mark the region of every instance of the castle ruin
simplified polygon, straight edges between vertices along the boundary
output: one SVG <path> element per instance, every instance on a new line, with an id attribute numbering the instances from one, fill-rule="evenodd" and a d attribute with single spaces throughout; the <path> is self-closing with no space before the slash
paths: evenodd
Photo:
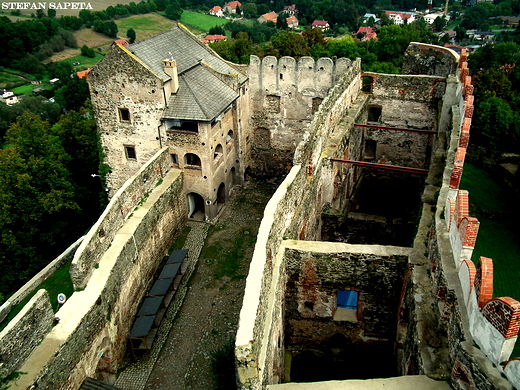
<path id="1" fill-rule="evenodd" d="M 278 388 L 284 381 L 305 382 L 423 375 L 437 381 L 449 380 L 454 389 L 509 389 L 520 386 L 518 359 L 508 360 L 518 333 L 520 303 L 511 298 L 492 297 L 492 259 L 481 259 L 478 270 L 470 260 L 478 230 L 478 220 L 469 216 L 467 192 L 458 190 L 473 111 L 472 88 L 464 50 L 460 55 L 447 48 L 413 43 L 407 51 L 402 75 L 362 73 L 360 61 L 301 58 L 252 58 L 249 67 L 226 63 L 181 27 L 126 48 L 116 47 L 90 72 L 89 81 L 94 109 L 108 162 L 112 169 L 110 204 L 88 234 L 70 252 L 72 278 L 76 291 L 54 316 L 46 292 L 39 292 L 0 335 L 3 375 L 18 370 L 27 372 L 11 388 L 77 389 L 87 376 L 100 378 L 117 372 L 134 316 L 158 266 L 182 226 L 190 218 L 214 221 L 234 186 L 242 185 L 246 174 L 265 176 L 289 172 L 265 209 L 250 268 L 235 346 L 238 387 L 244 389 Z"/>

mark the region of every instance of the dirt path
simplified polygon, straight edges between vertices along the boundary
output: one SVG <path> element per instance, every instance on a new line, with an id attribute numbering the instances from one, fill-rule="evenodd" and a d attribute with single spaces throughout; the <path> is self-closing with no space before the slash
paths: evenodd
<path id="1" fill-rule="evenodd" d="M 246 279 L 257 233 L 265 205 L 276 188 L 276 183 L 250 181 L 242 192 L 233 197 L 232 203 L 224 211 L 217 225 L 211 228 L 194 273 L 189 283 L 190 287 L 182 307 L 176 317 L 171 331 L 145 387 L 146 390 L 204 390 L 236 388 L 234 368 L 233 348 Z"/>

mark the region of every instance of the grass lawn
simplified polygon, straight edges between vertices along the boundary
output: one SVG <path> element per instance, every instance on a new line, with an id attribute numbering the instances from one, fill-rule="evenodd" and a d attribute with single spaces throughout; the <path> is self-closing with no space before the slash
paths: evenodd
<path id="1" fill-rule="evenodd" d="M 93 58 L 87 57 L 82 55 L 78 55 L 61 61 L 61 62 L 73 64 L 74 62 L 78 62 L 81 64 L 73 67 L 75 71 L 79 71 L 88 67 L 92 67 L 98 63 L 103 57 L 101 54 L 96 53 L 96 56 Z"/>
<path id="2" fill-rule="evenodd" d="M 34 88 L 41 87 L 41 85 L 37 85 L 27 84 L 29 85 L 24 85 L 17 88 L 13 89 L 14 94 L 17 95 L 31 95 Z"/>
<path id="3" fill-rule="evenodd" d="M 8 322 L 18 314 L 29 300 L 35 295 L 38 290 L 42 288 L 47 290 L 53 310 L 56 313 L 58 309 L 57 294 L 62 293 L 69 297 L 73 294 L 73 285 L 69 275 L 70 262 L 67 262 L 51 276 L 46 280 L 32 293 L 16 306 L 11 311 L 5 321 L 0 324 L 0 330 L 4 329 Z"/>
<path id="4" fill-rule="evenodd" d="M 180 22 L 190 27 L 190 30 L 195 33 L 200 32 L 207 32 L 213 27 L 222 25 L 226 24 L 229 20 L 205 14 L 184 10 L 181 16 Z"/>
<path id="5" fill-rule="evenodd" d="M 499 183 L 495 182 L 489 173 L 469 163 L 465 163 L 460 188 L 469 191 L 470 215 L 479 218 L 480 225 L 475 248 L 473 252 L 472 260 L 477 266 L 480 256 L 492 258 L 494 271 L 493 297 L 499 297 L 508 296 L 520 301 L 520 268 L 518 262 L 520 255 L 520 244 L 517 231 L 512 229 L 515 215 L 510 212 L 510 206 L 513 200 L 508 197 L 507 189 Z M 520 344 L 518 342 L 512 355 L 516 357 L 520 356 Z"/>

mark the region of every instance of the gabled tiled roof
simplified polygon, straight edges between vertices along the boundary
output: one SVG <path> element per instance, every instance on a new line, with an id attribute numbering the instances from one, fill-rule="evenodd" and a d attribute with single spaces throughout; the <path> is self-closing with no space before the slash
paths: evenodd
<path id="1" fill-rule="evenodd" d="M 363 34 L 372 33 L 373 31 L 374 30 L 370 27 L 360 26 L 356 34 L 363 33 Z"/>
<path id="2" fill-rule="evenodd" d="M 323 20 L 314 20 L 314 22 L 312 24 L 313 27 L 318 26 L 328 26 L 328 22 Z"/>
<path id="3" fill-rule="evenodd" d="M 203 40 L 203 41 L 212 42 L 216 42 L 227 39 L 227 36 L 219 34 L 215 34 L 213 35 L 207 35 Z"/>
<path id="4" fill-rule="evenodd" d="M 219 6 L 214 6 L 213 8 L 209 10 L 210 14 L 211 12 L 215 13 L 219 13 L 217 12 L 222 11 L 222 8 Z"/>
<path id="5" fill-rule="evenodd" d="M 244 74 L 235 69 L 210 50 L 193 35 L 182 27 L 176 27 L 166 32 L 132 45 L 127 49 L 167 83 L 171 78 L 163 71 L 163 60 L 169 58 L 170 54 L 176 60 L 179 82 L 179 88 L 176 94 L 169 98 L 167 106 L 163 114 L 163 118 L 203 121 L 211 121 L 235 100 L 240 95 L 220 79 L 217 74 L 236 76 L 239 84 L 248 79 Z"/>
<path id="6" fill-rule="evenodd" d="M 194 36 L 180 27 L 176 27 L 166 32 L 140 42 L 129 46 L 127 49 L 148 66 L 166 82 L 171 78 L 163 71 L 163 60 L 169 58 L 169 53 L 171 53 L 174 60 L 176 60 L 179 76 L 184 72 L 200 62 L 201 60 L 206 63 L 217 72 L 225 74 L 238 74 L 238 79 L 241 84 L 248 78 L 229 65 L 203 44 Z"/>
<path id="7" fill-rule="evenodd" d="M 238 1 L 232 1 L 225 4 L 226 7 L 230 7 L 232 9 L 236 9 L 237 5 L 238 7 L 242 7 L 242 4 Z"/>
<path id="8" fill-rule="evenodd" d="M 276 12 L 272 11 L 272 12 L 267 13 L 260 16 L 262 17 L 267 21 L 275 21 L 277 19 L 277 15 Z"/>
<path id="9" fill-rule="evenodd" d="M 115 40 L 112 44 L 112 46 L 115 45 L 119 45 L 117 44 L 124 46 L 122 47 L 127 47 L 129 46 L 129 42 L 125 39 L 117 39 L 119 40 Z"/>
<path id="10" fill-rule="evenodd" d="M 179 88 L 176 95 L 173 95 L 168 102 L 168 106 L 163 114 L 163 118 L 202 121 L 211 121 L 217 116 L 239 96 L 233 89 L 216 77 L 202 64 L 198 64 L 191 69 L 183 73 L 182 77 L 179 77 Z"/>

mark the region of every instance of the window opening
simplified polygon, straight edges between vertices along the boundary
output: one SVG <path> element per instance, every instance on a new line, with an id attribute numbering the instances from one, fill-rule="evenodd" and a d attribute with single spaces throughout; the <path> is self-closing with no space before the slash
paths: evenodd
<path id="1" fill-rule="evenodd" d="M 227 134 L 226 141 L 226 143 L 228 143 L 232 141 L 233 139 L 233 131 L 231 130 L 229 130 Z"/>
<path id="2" fill-rule="evenodd" d="M 136 151 L 134 146 L 126 145 L 125 146 L 125 150 L 126 158 L 129 159 L 136 159 Z"/>
<path id="3" fill-rule="evenodd" d="M 370 122 L 380 122 L 380 120 L 382 112 L 382 107 L 376 106 L 370 106 L 368 109 L 368 116 L 367 121 Z"/>
<path id="4" fill-rule="evenodd" d="M 336 298 L 336 309 L 333 316 L 333 320 L 337 321 L 341 321 L 358 322 L 358 303 L 359 295 L 357 291 L 349 290 L 338 290 Z"/>
<path id="5" fill-rule="evenodd" d="M 198 166 L 200 167 L 201 165 L 201 161 L 199 157 L 195 154 L 191 153 L 187 153 L 185 156 L 185 162 L 187 165 Z"/>
<path id="6" fill-rule="evenodd" d="M 130 114 L 128 109 L 124 108 L 119 108 L 120 121 L 129 122 L 130 122 Z"/>

